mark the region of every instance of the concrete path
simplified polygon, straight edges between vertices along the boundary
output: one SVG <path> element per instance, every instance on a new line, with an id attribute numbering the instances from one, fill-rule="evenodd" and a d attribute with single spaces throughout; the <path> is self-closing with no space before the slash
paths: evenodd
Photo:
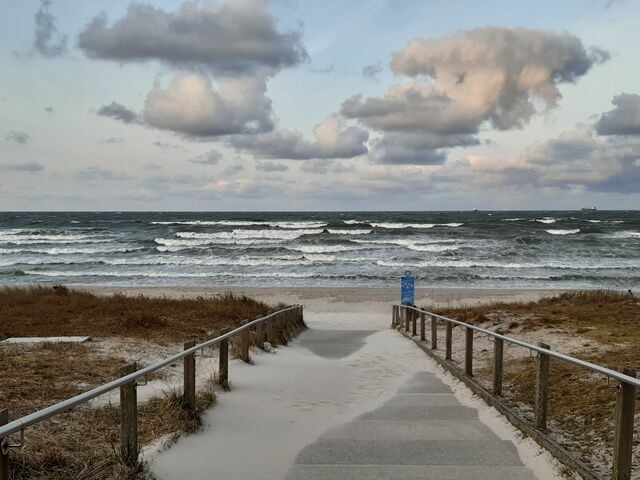
<path id="1" fill-rule="evenodd" d="M 449 387 L 439 380 L 432 372 L 418 372 L 403 384 L 396 395 L 378 408 L 362 415 L 350 422 L 331 429 L 314 442 L 301 450 L 285 480 L 429 479 L 450 480 L 470 479 L 483 480 L 535 480 L 534 476 L 522 463 L 513 444 L 501 439 L 480 421 L 476 410 L 460 404 Z M 360 331 L 321 330 L 305 333 L 299 342 L 318 355 L 331 358 L 352 353 L 370 332 Z"/>
<path id="2" fill-rule="evenodd" d="M 205 414 L 205 430 L 195 435 L 186 436 L 149 463 L 152 471 L 160 480 L 179 479 L 224 478 L 228 480 L 294 480 L 427 479 L 532 480 L 536 478 L 522 463 L 513 444 L 501 439 L 478 419 L 478 411 L 460 404 L 448 386 L 435 376 L 433 363 L 412 343 L 392 330 L 311 328 L 275 354 L 254 353 L 254 366 L 235 361 L 230 366 L 232 390 L 219 396 L 217 406 Z"/>

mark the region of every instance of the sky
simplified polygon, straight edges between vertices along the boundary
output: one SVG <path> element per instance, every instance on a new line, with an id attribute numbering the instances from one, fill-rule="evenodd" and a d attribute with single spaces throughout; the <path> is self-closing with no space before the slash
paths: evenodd
<path id="1" fill-rule="evenodd" d="M 639 0 L 576 0 L 531 2 L 451 0 L 323 0 L 126 1 L 0 0 L 0 211 L 74 210 L 198 211 L 501 210 L 572 209 L 594 205 L 601 209 L 636 209 L 640 203 L 640 34 L 637 27 Z"/>

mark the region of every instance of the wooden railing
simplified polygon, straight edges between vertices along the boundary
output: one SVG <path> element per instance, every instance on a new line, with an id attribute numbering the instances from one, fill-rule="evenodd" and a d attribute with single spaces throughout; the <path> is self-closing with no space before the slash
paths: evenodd
<path id="1" fill-rule="evenodd" d="M 12 449 L 24 447 L 25 429 L 89 401 L 118 388 L 120 389 L 120 412 L 121 432 L 120 447 L 121 459 L 126 465 L 133 466 L 138 463 L 138 455 L 137 380 L 183 359 L 184 371 L 183 396 L 185 408 L 196 410 L 196 367 L 195 356 L 198 351 L 208 347 L 219 346 L 218 383 L 224 388 L 228 387 L 229 377 L 229 340 L 239 335 L 239 357 L 247 363 L 249 359 L 250 332 L 255 329 L 256 345 L 262 345 L 267 341 L 273 345 L 287 344 L 289 335 L 293 330 L 303 327 L 303 306 L 294 305 L 245 323 L 236 329 L 224 328 L 213 338 L 197 345 L 194 341 L 184 343 L 184 350 L 140 370 L 135 363 L 123 366 L 120 371 L 120 378 L 61 402 L 10 422 L 8 409 L 0 409 L 0 480 L 9 480 L 10 453 Z M 20 432 L 20 440 L 13 442 L 11 436 Z"/>
<path id="2" fill-rule="evenodd" d="M 588 480 L 598 480 L 603 478 L 562 447 L 548 434 L 547 425 L 550 362 L 552 358 L 573 364 L 617 381 L 619 389 L 617 394 L 613 451 L 612 480 L 629 480 L 631 476 L 636 391 L 640 384 L 635 371 L 623 367 L 618 371 L 594 364 L 551 349 L 549 345 L 541 342 L 535 345 L 504 335 L 500 330 L 492 331 L 408 305 L 393 305 L 392 310 L 392 326 L 414 340 L 420 348 L 487 402 L 501 412 L 514 425 L 549 451 L 561 462 Z M 535 390 L 534 423 L 529 422 L 502 401 L 504 342 L 536 352 L 538 360 Z M 493 338 L 493 385 L 491 391 L 473 379 L 473 342 L 475 333 L 481 333 Z M 456 326 L 465 330 L 464 368 L 462 372 L 452 360 L 452 329 Z M 435 352 L 438 348 L 438 323 L 445 323 L 445 358 Z M 430 317 L 430 343 L 426 344 L 426 317 Z M 420 332 L 416 331 L 418 318 L 420 322 Z"/>

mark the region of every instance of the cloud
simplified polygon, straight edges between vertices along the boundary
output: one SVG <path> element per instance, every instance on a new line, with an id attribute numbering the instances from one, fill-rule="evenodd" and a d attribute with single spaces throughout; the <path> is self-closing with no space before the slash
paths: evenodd
<path id="1" fill-rule="evenodd" d="M 101 143 L 112 144 L 124 143 L 122 142 L 124 141 L 122 137 L 109 137 L 101 140 Z"/>
<path id="2" fill-rule="evenodd" d="M 54 110 L 55 109 L 51 106 L 46 106 L 45 108 L 44 106 L 44 111 L 48 113 L 52 113 Z"/>
<path id="3" fill-rule="evenodd" d="M 44 166 L 38 163 L 34 162 L 26 162 L 24 163 L 0 164 L 0 170 L 20 172 L 36 173 L 44 170 Z"/>
<path id="4" fill-rule="evenodd" d="M 90 167 L 85 169 L 75 172 L 75 176 L 81 180 L 91 182 L 114 181 L 119 181 L 128 180 L 132 177 L 124 173 L 117 173 L 111 170 L 98 167 Z"/>
<path id="5" fill-rule="evenodd" d="M 480 143 L 474 135 L 458 134 L 445 135 L 430 133 L 402 132 L 389 132 L 373 142 L 371 158 L 377 163 L 396 164 L 435 165 L 444 163 L 447 157 L 446 148 L 474 146 Z"/>
<path id="6" fill-rule="evenodd" d="M 265 162 L 258 162 L 255 168 L 257 170 L 269 173 L 272 172 L 284 172 L 290 169 L 284 164 L 270 161 Z"/>
<path id="7" fill-rule="evenodd" d="M 364 78 L 373 80 L 377 82 L 378 80 L 378 76 L 383 70 L 383 69 L 380 63 L 374 63 L 376 64 L 366 65 L 362 68 L 362 74 Z"/>
<path id="8" fill-rule="evenodd" d="M 67 36 L 59 33 L 55 24 L 57 19 L 49 12 L 49 8 L 52 2 L 51 0 L 41 0 L 40 7 L 35 15 L 35 30 L 34 49 L 40 54 L 46 57 L 55 57 L 64 54 L 67 50 Z"/>
<path id="9" fill-rule="evenodd" d="M 13 142 L 20 144 L 25 144 L 31 142 L 31 136 L 26 133 L 18 131 L 10 131 L 5 136 L 5 140 Z"/>
<path id="10" fill-rule="evenodd" d="M 341 113 L 348 118 L 358 119 L 368 126 L 385 131 L 415 130 L 444 134 L 475 134 L 483 122 L 489 122 L 493 127 L 503 130 L 523 127 L 539 110 L 538 103 L 547 108 L 556 107 L 561 97 L 558 86 L 563 83 L 573 83 L 586 74 L 593 66 L 609 58 L 608 53 L 600 49 L 586 50 L 580 39 L 570 34 L 520 28 L 514 29 L 489 27 L 463 31 L 436 39 L 418 38 L 411 40 L 403 50 L 394 54 L 391 66 L 395 73 L 411 77 L 410 81 L 392 86 L 382 98 L 363 98 L 357 94 L 343 103 Z"/>
<path id="11" fill-rule="evenodd" d="M 178 151 L 189 152 L 187 151 L 189 150 L 182 146 L 164 142 L 158 140 L 153 142 L 153 145 L 164 151 Z"/>
<path id="12" fill-rule="evenodd" d="M 231 137 L 228 142 L 232 147 L 252 154 L 254 158 L 265 158 L 302 160 L 324 158 L 351 158 L 368 153 L 366 143 L 369 137 L 368 131 L 355 126 L 346 126 L 340 116 L 332 115 L 314 127 L 313 132 L 315 141 L 308 141 L 301 133 L 284 129 L 277 130 L 266 134 L 259 135 Z"/>
<path id="13" fill-rule="evenodd" d="M 623 93 L 613 97 L 612 103 L 616 107 L 608 112 L 602 114 L 595 125 L 597 133 L 601 135 L 640 135 L 640 95 L 634 94 Z"/>
<path id="14" fill-rule="evenodd" d="M 104 105 L 96 112 L 98 115 L 108 117 L 117 120 L 121 121 L 128 124 L 135 124 L 140 123 L 140 120 L 138 114 L 119 103 L 112 101 L 110 104 Z"/>
<path id="15" fill-rule="evenodd" d="M 262 76 L 222 79 L 219 84 L 219 89 L 215 90 L 208 76 L 197 74 L 185 74 L 177 77 L 164 89 L 158 82 L 149 93 L 146 99 L 143 116 L 147 124 L 156 128 L 180 133 L 196 137 L 209 137 L 232 134 L 265 132 L 273 129 L 271 102 L 266 96 L 266 78 Z"/>
<path id="16" fill-rule="evenodd" d="M 215 150 L 212 150 L 208 152 L 193 158 L 189 160 L 191 163 L 205 165 L 217 165 L 222 157 L 221 153 Z"/>
<path id="17" fill-rule="evenodd" d="M 232 176 L 244 170 L 244 165 L 240 164 L 235 164 L 229 166 L 223 170 L 223 174 L 226 176 Z"/>
<path id="18" fill-rule="evenodd" d="M 89 57 L 124 62 L 157 60 L 178 68 L 205 68 L 218 75 L 247 75 L 264 69 L 274 72 L 306 60 L 308 56 L 301 42 L 300 32 L 278 32 L 275 19 L 268 13 L 268 4 L 266 0 L 232 0 L 224 3 L 185 1 L 176 12 L 168 12 L 144 3 L 134 3 L 129 6 L 125 16 L 109 25 L 105 13 L 95 17 L 77 39 L 79 46 Z"/>

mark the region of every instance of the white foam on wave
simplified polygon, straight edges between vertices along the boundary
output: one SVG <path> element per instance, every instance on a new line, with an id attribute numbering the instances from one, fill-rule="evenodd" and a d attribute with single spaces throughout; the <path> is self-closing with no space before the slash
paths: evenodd
<path id="1" fill-rule="evenodd" d="M 550 224 L 555 223 L 559 220 L 558 219 L 551 217 L 543 217 L 545 218 L 535 219 L 536 223 L 537 222 L 545 224 Z"/>
<path id="2" fill-rule="evenodd" d="M 379 223 L 370 223 L 373 227 L 389 229 L 402 229 L 406 228 L 423 229 L 428 229 L 436 227 L 451 227 L 455 228 L 459 227 L 463 225 L 463 223 L 407 223 L 385 222 Z"/>
<path id="3" fill-rule="evenodd" d="M 521 221 L 526 219 L 521 217 L 517 217 L 515 218 L 510 218 L 502 219 L 502 221 L 512 222 L 517 221 Z"/>
<path id="4" fill-rule="evenodd" d="M 329 234 L 344 235 L 364 235 L 372 233 L 372 229 L 351 229 L 353 230 L 328 229 Z"/>
<path id="5" fill-rule="evenodd" d="M 120 246 L 108 246 L 95 248 L 86 246 L 80 246 L 76 247 L 62 247 L 40 248 L 1 249 L 0 250 L 0 254 L 8 254 L 25 253 L 38 254 L 55 255 L 78 254 L 90 254 L 113 253 L 121 253 L 144 250 L 144 247 Z"/>
<path id="6" fill-rule="evenodd" d="M 343 223 L 346 224 L 350 225 L 359 224 L 369 224 L 369 221 L 363 220 L 342 220 Z"/>
<path id="7" fill-rule="evenodd" d="M 627 264 L 621 263 L 613 263 L 609 264 L 605 263 L 597 265 L 583 265 L 554 262 L 528 263 L 513 263 L 487 262 L 468 260 L 432 260 L 420 262 L 378 260 L 374 263 L 381 266 L 398 268 L 396 267 L 433 268 L 431 267 L 453 268 L 494 268 L 517 269 L 550 269 L 573 270 L 634 269 L 640 269 L 640 267 L 632 263 Z"/>
<path id="8" fill-rule="evenodd" d="M 209 226 L 267 226 L 276 228 L 289 229 L 321 228 L 327 225 L 326 222 L 314 221 L 255 221 L 233 220 L 207 221 L 201 220 L 196 220 L 192 221 L 161 221 L 151 222 L 151 224 L 160 225 L 186 225 Z"/>
<path id="9" fill-rule="evenodd" d="M 298 251 L 307 254 L 317 254 L 336 253 L 340 252 L 357 250 L 361 248 L 356 246 L 338 245 L 301 245 L 297 246 L 288 246 L 284 248 L 294 251 Z"/>
<path id="10" fill-rule="evenodd" d="M 139 277 L 162 278 L 210 278 L 222 276 L 226 277 L 261 278 L 309 278 L 319 276 L 313 272 L 231 272 L 227 271 L 219 272 L 160 272 L 156 271 L 134 272 L 110 271 L 48 271 L 24 270 L 24 274 L 51 277 Z"/>
<path id="11" fill-rule="evenodd" d="M 553 235 L 568 235 L 575 234 L 580 232 L 579 228 L 575 229 L 548 229 L 544 231 L 546 232 Z"/>
<path id="12" fill-rule="evenodd" d="M 640 232 L 634 231 L 620 231 L 622 232 L 617 232 L 607 235 L 608 238 L 627 239 L 640 238 Z"/>

